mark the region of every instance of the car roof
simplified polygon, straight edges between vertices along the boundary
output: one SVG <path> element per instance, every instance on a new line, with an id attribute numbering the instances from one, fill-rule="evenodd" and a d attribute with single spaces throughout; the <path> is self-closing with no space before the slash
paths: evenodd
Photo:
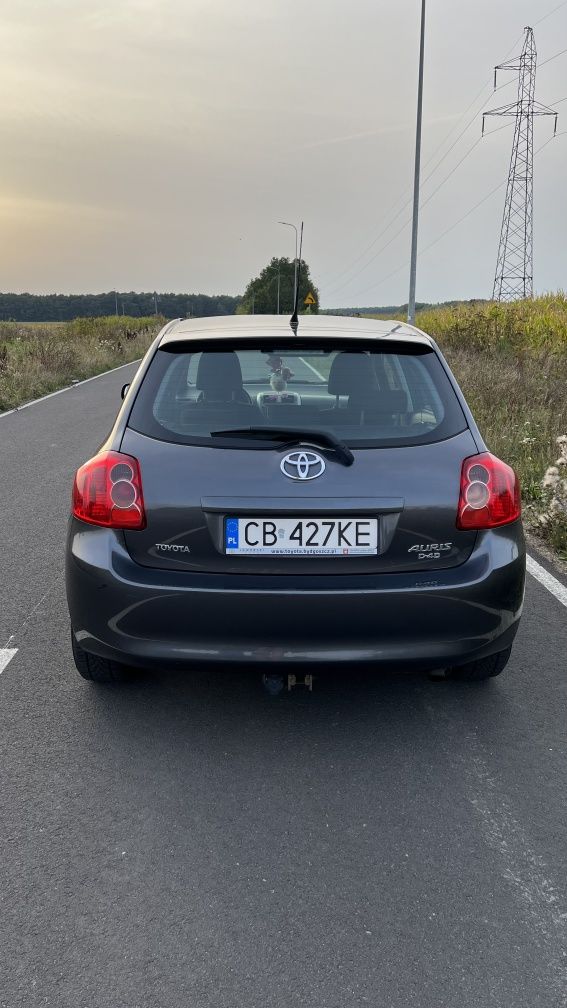
<path id="1" fill-rule="evenodd" d="M 164 328 L 159 345 L 164 346 L 198 337 L 208 339 L 218 337 L 224 340 L 232 338 L 256 339 L 264 334 L 285 333 L 286 341 L 291 346 L 295 338 L 287 315 L 232 315 L 173 320 Z M 417 328 L 407 323 L 394 320 L 375 320 L 367 318 L 325 315 L 300 315 L 297 339 L 304 340 L 306 336 L 322 336 L 326 338 L 358 338 L 366 340 L 373 337 L 392 337 L 397 341 L 432 346 L 433 342 L 429 336 Z"/>

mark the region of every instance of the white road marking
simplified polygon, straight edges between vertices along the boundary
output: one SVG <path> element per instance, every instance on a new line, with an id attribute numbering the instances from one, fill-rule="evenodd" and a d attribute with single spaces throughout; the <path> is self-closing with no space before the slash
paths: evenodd
<path id="1" fill-rule="evenodd" d="M 553 1004 L 567 1008 L 567 995 L 565 987 L 565 941 L 567 934 L 567 906 L 561 882 L 557 883 L 543 857 L 531 843 L 521 824 L 516 818 L 501 781 L 490 770 L 489 755 L 474 730 L 460 732 L 460 727 L 447 713 L 425 701 L 424 705 L 434 730 L 444 727 L 444 737 L 439 739 L 439 744 L 464 787 L 464 794 L 478 817 L 479 825 L 485 841 L 495 853 L 499 861 L 501 874 L 522 910 L 524 920 L 531 925 L 534 933 L 544 944 L 548 968 L 546 978 L 556 997 Z"/>
<path id="2" fill-rule="evenodd" d="M 528 555 L 526 561 L 527 570 L 538 581 L 565 606 L 567 607 L 567 588 L 557 579 L 546 570 L 530 556 Z"/>
<path id="3" fill-rule="evenodd" d="M 126 367 L 140 363 L 141 358 L 135 360 L 98 374 L 64 387 L 46 395 L 25 403 L 18 407 L 6 411 L 0 414 L 0 418 L 8 416 L 12 414 L 20 412 L 24 409 L 44 401 L 55 396 L 59 395 L 64 392 L 78 387 Z"/>
<path id="4" fill-rule="evenodd" d="M 17 652 L 18 648 L 7 648 L 3 649 L 0 649 L 0 674 L 2 673 Z"/>
<path id="5" fill-rule="evenodd" d="M 319 374 L 321 373 L 307 361 L 302 357 L 298 358 L 302 361 L 302 363 L 316 375 L 317 379 L 324 383 L 325 379 L 323 375 Z"/>

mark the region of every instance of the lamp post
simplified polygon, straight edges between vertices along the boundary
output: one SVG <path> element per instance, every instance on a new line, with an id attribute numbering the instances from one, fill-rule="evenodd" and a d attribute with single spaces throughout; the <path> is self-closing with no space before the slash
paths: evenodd
<path id="1" fill-rule="evenodd" d="M 411 256 L 410 265 L 410 281 L 408 303 L 408 322 L 412 325 L 415 321 L 415 307 L 418 229 L 421 146 L 423 83 L 426 0 L 421 0 L 421 21 L 418 90 L 414 182 L 412 232 Z"/>
<path id="2" fill-rule="evenodd" d="M 286 226 L 294 229 L 295 233 L 295 248 L 294 271 L 294 285 L 293 289 L 295 293 L 297 285 L 297 270 L 298 266 L 297 262 L 298 248 L 298 231 L 297 227 L 293 224 L 287 222 L 279 221 L 277 222 L 281 225 Z"/>

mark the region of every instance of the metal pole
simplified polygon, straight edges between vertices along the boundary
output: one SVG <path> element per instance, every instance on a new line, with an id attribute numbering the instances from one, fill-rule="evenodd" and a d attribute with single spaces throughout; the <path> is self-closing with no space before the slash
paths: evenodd
<path id="1" fill-rule="evenodd" d="M 297 259 L 298 251 L 298 231 L 297 227 L 293 224 L 287 222 L 279 221 L 279 224 L 293 228 L 295 232 L 295 248 L 294 271 L 294 284 L 293 291 L 295 292 L 297 285 L 297 275 L 298 263 Z"/>
<path id="2" fill-rule="evenodd" d="M 416 274 L 417 268 L 417 253 L 418 231 L 420 174 L 421 147 L 423 86 L 424 54 L 425 30 L 425 16 L 426 0 L 422 0 L 421 9 L 421 24 L 418 93 L 416 135 L 413 207 L 412 236 L 410 270 L 410 278 L 407 321 L 412 325 L 415 321 Z"/>
<path id="3" fill-rule="evenodd" d="M 276 314 L 279 315 L 280 313 L 280 268 L 278 265 L 277 284 L 277 310 Z"/>

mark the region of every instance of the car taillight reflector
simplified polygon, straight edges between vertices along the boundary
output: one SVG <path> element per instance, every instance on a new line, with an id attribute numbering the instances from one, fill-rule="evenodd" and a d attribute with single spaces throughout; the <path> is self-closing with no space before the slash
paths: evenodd
<path id="1" fill-rule="evenodd" d="M 518 479 L 513 469 L 505 463 L 489 453 L 485 453 L 465 459 L 462 466 L 460 494 L 456 526 L 463 530 L 475 530 L 497 527 L 517 520 L 521 513 L 520 491 Z"/>
<path id="2" fill-rule="evenodd" d="M 110 528 L 141 529 L 146 525 L 139 463 L 135 458 L 118 452 L 108 451 L 99 454 L 79 468 L 76 474 L 73 489 L 73 515 L 83 521 Z"/>

